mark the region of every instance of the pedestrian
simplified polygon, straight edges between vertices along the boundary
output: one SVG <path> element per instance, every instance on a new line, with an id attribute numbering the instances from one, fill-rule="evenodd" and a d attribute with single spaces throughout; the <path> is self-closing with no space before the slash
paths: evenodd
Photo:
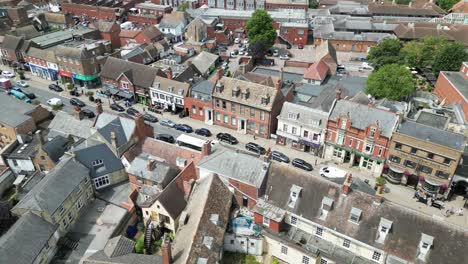
<path id="1" fill-rule="evenodd" d="M 256 140 L 256 136 L 254 134 L 253 136 L 254 140 Z"/>
<path id="2" fill-rule="evenodd" d="M 81 89 L 81 95 L 84 95 L 84 91 L 85 90 Z"/>
<path id="3" fill-rule="evenodd" d="M 419 192 L 420 191 L 415 191 L 413 199 L 414 198 L 419 199 L 419 195 L 420 197 Z"/>
<path id="4" fill-rule="evenodd" d="M 315 160 L 315 166 L 317 166 L 317 157 Z"/>
<path id="5" fill-rule="evenodd" d="M 450 209 L 450 213 L 452 216 L 455 212 L 455 211 L 454 207 L 451 207 Z"/>
<path id="6" fill-rule="evenodd" d="M 457 212 L 459 216 L 463 216 L 463 208 L 459 208 Z"/>

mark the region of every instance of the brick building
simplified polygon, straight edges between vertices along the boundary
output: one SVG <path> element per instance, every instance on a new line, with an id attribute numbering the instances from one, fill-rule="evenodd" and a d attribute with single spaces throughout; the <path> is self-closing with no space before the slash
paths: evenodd
<path id="1" fill-rule="evenodd" d="M 279 24 L 279 31 L 280 33 L 278 39 L 279 41 L 284 40 L 288 43 L 292 45 L 296 45 L 300 44 L 305 45 L 307 44 L 308 34 L 308 30 L 309 26 L 307 23 L 289 22 L 284 22 Z"/>
<path id="2" fill-rule="evenodd" d="M 234 1 L 224 0 L 220 1 L 214 0 L 204 0 L 201 4 L 205 4 L 213 8 L 217 8 L 229 10 L 252 10 L 263 9 L 267 10 L 286 9 L 297 9 L 308 10 L 308 2 L 304 0 L 295 1 L 291 0 L 232 0 Z"/>
<path id="3" fill-rule="evenodd" d="M 222 77 L 217 83 L 213 92 L 214 124 L 235 130 L 240 133 L 256 135 L 270 139 L 270 135 L 276 131 L 277 123 L 276 117 L 279 115 L 283 103 L 292 91 L 292 87 L 284 85 L 282 81 L 278 80 L 273 87 L 269 86 L 226 77 Z"/>
<path id="4" fill-rule="evenodd" d="M 119 48 L 120 46 L 120 39 L 119 35 L 121 31 L 121 29 L 119 25 L 114 21 L 97 20 L 93 25 L 95 28 L 99 30 L 101 39 L 108 40 L 111 44 L 113 49 Z"/>
<path id="5" fill-rule="evenodd" d="M 10 65 L 15 62 L 20 62 L 20 63 L 24 62 L 24 58 L 31 44 L 30 40 L 26 40 L 22 37 L 19 37 L 10 35 L 6 35 L 3 40 L 0 47 L 2 62 L 5 65 Z"/>
<path id="6" fill-rule="evenodd" d="M 367 170 L 376 176 L 380 175 L 384 166 L 384 161 L 387 154 L 389 142 L 393 132 L 398 124 L 398 119 L 397 115 L 389 111 L 362 104 L 347 100 L 339 99 L 340 93 L 341 92 L 337 91 L 337 99 L 328 119 L 326 137 L 325 158 L 358 167 Z"/>
<path id="7" fill-rule="evenodd" d="M 29 63 L 32 75 L 45 79 L 50 80 L 54 80 L 52 81 L 58 80 L 58 67 L 57 62 L 54 51 L 50 49 L 44 50 L 32 47 L 29 50 L 25 59 L 26 62 Z"/>
<path id="8" fill-rule="evenodd" d="M 466 124 L 468 121 L 468 62 L 463 62 L 459 72 L 455 72 L 441 71 L 437 80 L 435 87 L 435 92 L 439 98 L 440 101 L 444 101 L 446 105 L 453 105 L 459 108 L 463 112 Z"/>
<path id="9" fill-rule="evenodd" d="M 190 90 L 189 95 L 184 99 L 185 106 L 188 110 L 189 116 L 194 119 L 204 122 L 211 125 L 213 124 L 213 106 L 212 95 L 215 84 L 209 81 L 201 81 L 193 86 Z"/>
<path id="10" fill-rule="evenodd" d="M 74 16 L 80 16 L 82 20 L 93 21 L 101 19 L 111 21 L 120 20 L 127 11 L 135 5 L 136 0 L 129 0 L 127 1 L 117 1 L 112 3 L 111 6 L 108 6 L 109 2 L 104 2 L 91 1 L 90 4 L 75 3 L 71 3 L 65 2 L 60 5 L 62 11 L 71 13 Z"/>

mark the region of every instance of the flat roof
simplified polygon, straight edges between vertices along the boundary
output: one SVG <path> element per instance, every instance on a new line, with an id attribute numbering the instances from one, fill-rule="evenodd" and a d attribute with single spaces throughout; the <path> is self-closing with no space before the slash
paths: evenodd
<path id="1" fill-rule="evenodd" d="M 44 47 L 49 47 L 55 45 L 57 45 L 66 41 L 73 38 L 73 35 L 81 35 L 95 31 L 97 30 L 95 29 L 88 28 L 82 27 L 76 27 L 78 28 L 73 28 L 57 31 L 51 33 L 36 37 L 31 39 L 31 41 L 41 46 L 41 48 Z"/>
<path id="2" fill-rule="evenodd" d="M 198 10 L 191 11 L 192 16 L 200 15 L 204 17 L 226 17 L 245 18 L 247 19 L 251 17 L 254 11 L 252 10 L 229 10 L 214 8 L 210 8 L 204 11 Z M 271 17 L 276 21 L 283 20 L 289 22 L 292 20 L 303 20 L 303 22 L 306 22 L 307 16 L 307 12 L 303 9 L 277 9 L 279 10 L 268 11 Z"/>
<path id="3" fill-rule="evenodd" d="M 443 71 L 442 73 L 449 81 L 465 98 L 468 102 L 468 78 L 465 78 L 461 72 L 451 72 Z"/>

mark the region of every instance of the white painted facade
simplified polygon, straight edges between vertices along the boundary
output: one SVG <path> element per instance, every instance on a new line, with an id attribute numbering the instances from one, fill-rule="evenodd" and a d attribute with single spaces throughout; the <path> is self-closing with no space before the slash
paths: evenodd
<path id="1" fill-rule="evenodd" d="M 232 252 L 236 252 L 248 254 L 257 256 L 261 256 L 263 253 L 263 237 L 245 236 L 240 236 L 230 233 L 226 233 L 224 239 L 224 250 Z"/>
<path id="2" fill-rule="evenodd" d="M 152 103 L 154 104 L 158 103 L 162 105 L 167 109 L 174 111 L 175 111 L 177 106 L 183 108 L 184 106 L 184 92 L 177 91 L 176 87 L 175 89 L 174 87 L 174 92 L 168 92 L 164 90 L 159 89 L 159 87 L 150 87 L 150 95 Z"/>
<path id="3" fill-rule="evenodd" d="M 159 25 L 158 24 L 158 28 L 162 33 L 166 34 L 170 34 L 169 33 L 175 36 L 181 36 L 183 35 L 185 26 L 184 23 L 180 22 L 176 27 L 159 27 Z"/>
<path id="4" fill-rule="evenodd" d="M 157 201 L 153 203 L 150 207 L 146 208 L 142 208 L 142 211 L 144 219 L 144 223 L 145 223 L 150 219 L 152 220 L 151 221 L 155 226 L 159 224 L 161 219 L 160 220 L 161 215 L 163 216 L 167 216 L 167 217 L 169 221 L 166 221 L 164 225 L 167 229 L 171 230 L 174 233 L 176 233 L 177 227 L 177 223 L 176 225 L 177 219 L 173 219 L 161 203 L 157 200 Z"/>
<path id="5" fill-rule="evenodd" d="M 30 159 L 7 159 L 8 166 L 12 169 L 11 170 L 17 174 L 21 171 L 26 171 L 31 172 L 36 170 L 34 166 L 33 161 Z"/>

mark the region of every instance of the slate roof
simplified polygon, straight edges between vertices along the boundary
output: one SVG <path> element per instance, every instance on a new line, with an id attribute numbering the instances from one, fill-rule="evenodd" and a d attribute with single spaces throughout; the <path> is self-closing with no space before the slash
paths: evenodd
<path id="1" fill-rule="evenodd" d="M 185 25 L 186 21 L 185 13 L 183 12 L 173 11 L 172 13 L 168 14 L 164 14 L 163 18 L 162 19 L 158 25 L 158 28 L 175 28 L 182 23 L 183 24 Z"/>
<path id="2" fill-rule="evenodd" d="M 295 83 L 299 83 L 303 80 L 303 75 L 301 74 L 289 72 L 283 72 L 283 81 L 286 82 L 290 81 L 291 82 Z M 256 67 L 252 72 L 258 74 L 270 76 L 279 77 L 280 73 L 280 71 L 267 68 Z"/>
<path id="3" fill-rule="evenodd" d="M 150 66 L 145 65 L 124 60 L 112 57 L 108 57 L 99 76 L 113 80 L 117 80 L 123 72 L 131 81 L 132 81 L 134 85 L 144 88 L 149 88 L 152 84 L 155 77 L 159 70 Z"/>
<path id="4" fill-rule="evenodd" d="M 51 237 L 57 229 L 57 227 L 44 220 L 44 219 L 30 212 L 25 212 L 18 220 L 8 231 L 0 237 L 0 263 L 30 264 L 34 262 Z"/>
<path id="5" fill-rule="evenodd" d="M 200 257 L 207 259 L 207 263 L 217 263 L 221 262 L 219 252 L 223 251 L 223 240 L 225 231 L 228 223 L 232 199 L 232 194 L 223 182 L 215 175 L 210 175 L 196 183 L 186 209 L 188 220 L 186 224 L 178 227 L 177 234 L 173 242 L 172 252 L 174 264 L 197 263 Z M 213 238 L 209 247 L 204 243 L 206 237 Z M 216 200 L 211 198 L 216 196 Z"/>
<path id="6" fill-rule="evenodd" d="M 59 160 L 69 148 L 72 142 L 71 143 L 68 139 L 60 135 L 55 137 L 51 140 L 46 142 L 43 146 L 43 150 L 47 153 L 50 159 L 56 163 L 59 161 Z"/>
<path id="7" fill-rule="evenodd" d="M 30 136 L 26 135 L 21 135 L 22 137 L 27 138 L 24 144 L 18 144 L 17 147 L 10 152 L 7 157 L 9 159 L 27 159 L 31 158 L 32 159 L 36 154 L 40 146 L 40 142 L 35 136 L 31 138 Z"/>
<path id="8" fill-rule="evenodd" d="M 326 77 L 329 70 L 329 69 L 326 63 L 321 60 L 320 61 L 313 64 L 308 68 L 304 74 L 304 79 L 316 80 L 323 81 Z"/>
<path id="9" fill-rule="evenodd" d="M 296 104 L 289 102 L 284 102 L 280 115 L 278 117 L 279 120 L 284 120 L 290 123 L 294 123 L 302 126 L 313 127 L 325 128 L 327 123 L 328 113 L 317 109 L 311 108 L 307 106 Z M 288 114 L 293 113 L 298 114 L 298 118 L 294 120 L 289 119 Z M 314 122 L 317 122 L 318 120 L 319 124 L 315 126 Z"/>
<path id="10" fill-rule="evenodd" d="M 5 35 L 3 42 L 1 45 L 2 48 L 4 48 L 12 50 L 19 50 L 22 44 L 24 38 L 11 35 Z"/>
<path id="11" fill-rule="evenodd" d="M 108 143 L 112 144 L 111 133 L 114 132 L 116 136 L 117 148 L 127 143 L 131 138 L 136 128 L 135 120 L 121 117 L 113 114 L 105 113 L 101 113 L 97 118 L 94 126 L 97 130 L 97 131 Z"/>
<path id="12" fill-rule="evenodd" d="M 206 80 L 205 80 L 198 83 L 191 88 L 191 91 L 194 92 L 211 96 L 214 88 L 215 84 Z"/>
<path id="13" fill-rule="evenodd" d="M 114 153 L 107 144 L 106 144 L 89 139 L 82 143 L 74 149 L 74 152 L 78 161 L 83 165 L 88 168 L 91 178 L 95 178 L 109 174 L 124 169 L 124 166 L 121 161 Z M 93 166 L 92 162 L 99 159 L 104 161 L 101 166 Z"/>
<path id="14" fill-rule="evenodd" d="M 465 78 L 461 72 L 452 72 L 442 71 L 441 74 L 442 75 L 452 84 L 452 86 L 462 94 L 466 101 L 468 101 L 468 78 Z"/>
<path id="15" fill-rule="evenodd" d="M 55 115 L 54 119 L 50 123 L 48 127 L 50 130 L 49 136 L 51 134 L 63 135 L 61 136 L 67 137 L 70 135 L 81 138 L 87 138 L 91 136 L 96 131 L 92 128 L 93 124 L 93 121 L 87 119 L 79 120 L 73 117 L 69 114 L 62 111 L 58 111 Z"/>
<path id="16" fill-rule="evenodd" d="M 177 219 L 181 213 L 186 207 L 187 203 L 184 197 L 184 193 L 178 186 L 175 180 L 174 180 L 161 192 L 157 199 L 166 210 L 172 219 Z"/>
<path id="17" fill-rule="evenodd" d="M 192 61 L 193 65 L 203 74 L 207 74 L 211 66 L 214 65 L 219 58 L 219 56 L 205 51 L 203 51 L 195 57 Z"/>
<path id="18" fill-rule="evenodd" d="M 105 246 L 103 250 L 106 255 L 110 258 L 121 256 L 126 254 L 133 253 L 133 252 L 135 248 L 136 242 L 132 240 L 120 235 L 113 238 L 109 239 Z"/>
<path id="19" fill-rule="evenodd" d="M 89 170 L 79 162 L 70 157 L 67 157 L 62 160 L 28 193 L 18 203 L 13 209 L 18 208 L 28 210 L 43 212 L 52 215 L 75 190 L 80 183 L 87 177 L 89 177 Z"/>
<path id="20" fill-rule="evenodd" d="M 48 62 L 54 63 L 58 62 L 56 60 L 55 54 L 53 49 L 45 49 L 47 50 L 40 49 L 33 47 L 32 47 L 28 50 L 27 55 L 27 56 L 34 57 L 32 58 L 42 59 Z"/>
<path id="21" fill-rule="evenodd" d="M 112 32 L 112 28 L 114 24 L 117 24 L 113 21 L 109 21 L 101 20 L 102 19 L 98 20 L 93 24 L 95 28 L 99 30 L 100 32 L 105 33 Z"/>
<path id="22" fill-rule="evenodd" d="M 320 177 L 311 177 L 305 173 L 275 163 L 271 166 L 266 187 L 267 203 L 283 209 L 330 229 L 376 248 L 384 250 L 391 255 L 405 260 L 411 263 L 458 263 L 460 259 L 468 259 L 468 252 L 465 247 L 468 242 L 468 234 L 464 229 L 450 225 L 426 215 L 386 200 L 379 205 L 374 204 L 374 196 L 353 190 L 346 196 L 342 195 L 341 185 L 332 182 Z M 419 244 L 423 233 L 434 237 L 434 243 L 425 262 L 418 260 Z M 390 231 L 383 243 L 376 242 L 380 222 L 383 217 L 393 222 Z M 302 187 L 302 192 L 293 209 L 288 206 L 290 194 L 290 188 L 294 185 Z M 320 219 L 322 202 L 325 196 L 335 201 L 325 220 Z M 348 220 L 353 207 L 362 211 L 358 225 Z M 263 208 L 256 206 L 253 211 L 263 212 Z"/>
<path id="23" fill-rule="evenodd" d="M 446 126 L 449 119 L 449 117 L 448 116 L 431 113 L 425 111 L 421 111 L 418 116 L 416 120 L 417 123 L 421 123 L 425 125 L 431 126 L 440 129 L 444 129 Z"/>
<path id="24" fill-rule="evenodd" d="M 179 91 L 182 91 L 182 96 L 186 96 L 188 93 L 188 89 L 189 91 L 190 84 L 181 82 L 179 81 L 168 79 L 160 76 L 156 76 L 153 78 L 153 82 L 152 87 L 154 87 L 160 90 L 170 93 L 179 95 Z M 174 89 L 171 93 L 170 88 L 171 87 Z"/>
<path id="25" fill-rule="evenodd" d="M 460 151 L 463 151 L 465 147 L 465 140 L 463 134 L 453 133 L 448 131 L 423 124 L 408 120 L 401 123 L 397 129 L 397 133 L 403 134 L 423 141 L 430 142 Z"/>
<path id="26" fill-rule="evenodd" d="M 15 100 L 10 96 L 9 96 L 4 93 L 0 93 L 0 122 L 9 126 L 15 128 L 20 125 L 29 120 L 33 118 L 29 115 L 39 106 L 32 105 L 20 100 Z"/>
<path id="27" fill-rule="evenodd" d="M 422 7 L 410 7 L 406 5 L 383 4 L 377 3 L 369 3 L 368 6 L 369 13 L 375 15 L 386 15 L 409 16 L 418 16 L 437 17 L 445 13 L 437 8 L 433 8 L 432 6 Z"/>
<path id="28" fill-rule="evenodd" d="M 390 138 L 397 124 L 398 120 L 397 115 L 389 111 L 384 110 L 380 109 L 367 105 L 357 103 L 347 100 L 338 100 L 335 106 L 332 110 L 330 115 L 329 120 L 336 121 L 341 115 L 345 115 L 349 114 L 349 119 L 351 122 L 351 127 L 356 128 L 363 130 L 367 129 L 371 125 L 378 123 L 381 130 L 381 135 L 385 137 Z"/>
<path id="29" fill-rule="evenodd" d="M 216 174 L 222 177 L 233 179 L 248 184 L 257 188 L 260 188 L 266 176 L 269 165 L 262 160 L 247 154 L 229 150 L 222 150 L 205 157 L 202 159 L 198 167 Z"/>
<path id="30" fill-rule="evenodd" d="M 161 32 L 158 28 L 154 26 L 151 26 L 146 28 L 140 33 L 143 34 L 148 38 L 148 41 L 152 41 L 162 37 L 162 33 Z"/>
<path id="31" fill-rule="evenodd" d="M 157 157 L 144 153 L 142 153 L 136 157 L 130 163 L 130 165 L 127 170 L 128 173 L 137 177 L 141 177 L 145 179 L 149 180 L 157 184 L 161 184 L 163 189 L 170 182 L 179 174 L 180 170 L 178 167 L 161 161 L 157 161 Z M 148 170 L 148 164 L 153 161 L 153 165 L 151 166 L 151 170 Z"/>

